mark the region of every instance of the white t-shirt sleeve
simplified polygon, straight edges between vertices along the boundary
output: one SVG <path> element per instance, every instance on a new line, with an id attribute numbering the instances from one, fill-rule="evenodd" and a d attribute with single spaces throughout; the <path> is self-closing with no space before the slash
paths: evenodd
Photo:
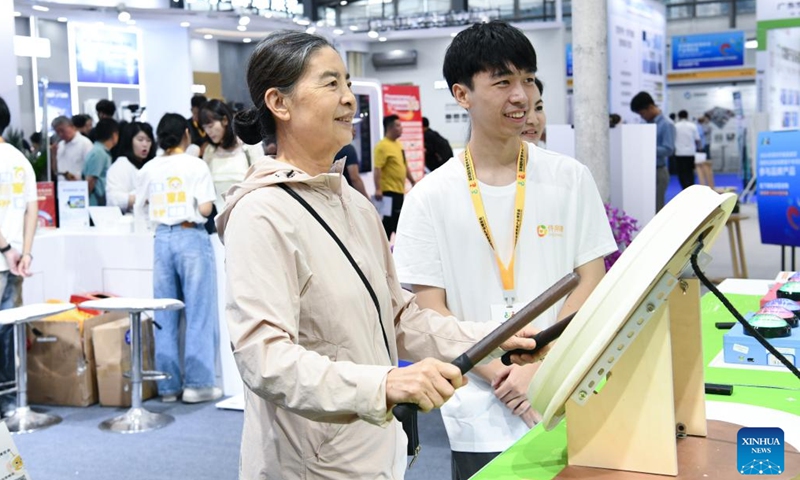
<path id="1" fill-rule="evenodd" d="M 613 236 L 604 206 L 590 171 L 585 165 L 581 165 L 578 182 L 579 198 L 582 202 L 578 220 L 579 228 L 574 268 L 576 268 L 594 259 L 603 257 L 617 250 L 617 246 Z"/>
<path id="2" fill-rule="evenodd" d="M 216 200 L 216 194 L 210 171 L 207 165 L 204 162 L 200 161 L 196 163 L 197 177 L 195 183 L 193 195 L 197 201 L 198 205 Z"/>
<path id="3" fill-rule="evenodd" d="M 37 184 L 34 171 L 30 163 L 26 159 L 22 164 L 25 173 L 24 192 L 24 199 L 26 203 L 34 201 L 38 201 L 38 195 Z"/>
<path id="4" fill-rule="evenodd" d="M 418 189 L 406 195 L 398 224 L 393 251 L 394 259 L 399 281 L 404 284 L 413 284 L 445 288 L 444 274 L 442 266 L 442 261 L 430 209 L 427 205 L 426 198 L 426 190 Z"/>
<path id="5" fill-rule="evenodd" d="M 106 197 L 108 206 L 116 206 L 120 208 L 124 211 L 128 209 L 128 203 L 129 195 L 134 192 L 127 191 L 127 185 L 130 183 L 127 177 L 133 174 L 125 168 L 123 162 L 127 162 L 126 157 L 119 157 L 111 166 L 107 172 L 106 183 Z"/>

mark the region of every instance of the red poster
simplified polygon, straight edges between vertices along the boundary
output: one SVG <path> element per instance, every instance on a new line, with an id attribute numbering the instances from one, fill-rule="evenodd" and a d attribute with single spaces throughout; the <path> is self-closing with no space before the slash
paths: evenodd
<path id="1" fill-rule="evenodd" d="M 56 227 L 56 215 L 54 182 L 37 182 L 38 204 L 38 225 L 41 227 Z"/>
<path id="2" fill-rule="evenodd" d="M 382 91 L 384 115 L 398 115 L 403 127 L 403 133 L 399 140 L 403 146 L 408 167 L 413 177 L 417 181 L 423 177 L 425 165 L 423 133 L 419 86 L 382 85 Z"/>

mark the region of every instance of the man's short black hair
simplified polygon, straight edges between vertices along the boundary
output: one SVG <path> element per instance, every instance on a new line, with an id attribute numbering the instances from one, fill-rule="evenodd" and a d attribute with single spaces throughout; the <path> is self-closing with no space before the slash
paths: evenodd
<path id="1" fill-rule="evenodd" d="M 429 128 L 429 121 L 427 117 L 423 117 L 422 120 L 422 124 L 423 128 Z"/>
<path id="2" fill-rule="evenodd" d="M 110 117 L 114 117 L 116 110 L 116 106 L 114 102 L 110 100 L 106 99 L 101 99 L 103 100 L 98 101 L 95 107 L 97 113 L 99 114 L 101 113 Z"/>
<path id="3" fill-rule="evenodd" d="M 105 118 L 100 120 L 97 124 L 94 129 L 94 133 L 95 141 L 104 142 L 112 138 L 115 133 L 119 133 L 119 125 L 117 121 L 110 118 Z"/>
<path id="4" fill-rule="evenodd" d="M 678 118 L 681 119 L 688 119 L 688 113 L 686 110 L 682 110 L 678 112 Z"/>
<path id="5" fill-rule="evenodd" d="M 641 111 L 647 109 L 650 105 L 655 106 L 655 103 L 652 97 L 649 93 L 643 91 L 636 94 L 632 99 L 630 105 L 631 111 L 635 113 L 639 113 Z"/>
<path id="6" fill-rule="evenodd" d="M 395 121 L 399 120 L 399 116 L 397 115 L 387 115 L 389 116 L 385 116 L 383 120 L 383 124 L 384 132 L 391 126 L 392 126 Z"/>
<path id="7" fill-rule="evenodd" d="M 6 103 L 2 97 L 0 97 L 0 135 L 2 135 L 3 131 L 9 126 L 10 122 L 10 112 L 8 107 Z"/>
<path id="8" fill-rule="evenodd" d="M 79 114 L 72 116 L 71 120 L 73 125 L 77 128 L 83 128 L 87 122 L 92 121 L 92 119 L 89 115 L 85 114 Z"/>
<path id="9" fill-rule="evenodd" d="M 191 99 L 191 108 L 202 108 L 208 101 L 208 99 L 203 95 L 194 95 Z"/>
<path id="10" fill-rule="evenodd" d="M 487 23 L 477 23 L 462 31 L 453 39 L 446 52 L 443 67 L 443 73 L 452 94 L 452 86 L 457 83 L 464 85 L 471 90 L 473 86 L 473 77 L 481 72 L 498 73 L 506 73 L 513 67 L 520 71 L 536 72 L 537 68 L 536 52 L 528 38 L 518 29 L 502 21 L 492 21 Z"/>

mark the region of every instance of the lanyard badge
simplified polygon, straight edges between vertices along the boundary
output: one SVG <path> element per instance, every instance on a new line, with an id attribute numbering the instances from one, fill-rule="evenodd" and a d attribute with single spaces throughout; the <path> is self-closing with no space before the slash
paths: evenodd
<path id="1" fill-rule="evenodd" d="M 480 226 L 494 254 L 498 267 L 503 288 L 504 299 L 507 307 L 512 307 L 516 298 L 515 287 L 514 265 L 516 252 L 516 247 L 520 234 L 524 211 L 525 194 L 527 149 L 524 142 L 520 142 L 520 147 L 517 165 L 514 226 L 514 243 L 511 258 L 507 266 L 502 262 L 497 251 L 489 225 L 487 216 L 480 192 L 479 184 L 468 146 L 465 151 L 465 165 L 469 190 L 476 216 Z"/>

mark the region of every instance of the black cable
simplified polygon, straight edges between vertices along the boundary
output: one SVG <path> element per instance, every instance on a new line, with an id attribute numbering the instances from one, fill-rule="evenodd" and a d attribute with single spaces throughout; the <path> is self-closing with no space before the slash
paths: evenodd
<path id="1" fill-rule="evenodd" d="M 708 280 L 699 267 L 697 260 L 698 254 L 703 246 L 701 238 L 698 246 L 692 254 L 690 259 L 693 270 L 702 283 L 713 293 L 749 334 L 755 338 L 766 350 L 776 358 L 794 374 L 800 380 L 800 372 L 783 354 L 778 351 L 756 330 L 749 324 L 722 293 Z"/>

